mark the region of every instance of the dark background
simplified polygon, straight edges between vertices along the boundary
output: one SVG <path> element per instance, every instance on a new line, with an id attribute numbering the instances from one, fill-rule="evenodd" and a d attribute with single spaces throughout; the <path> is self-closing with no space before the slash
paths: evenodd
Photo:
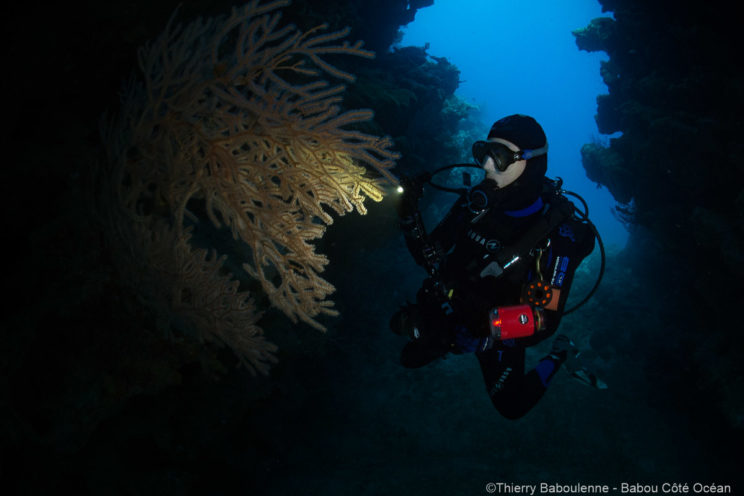
<path id="1" fill-rule="evenodd" d="M 279 362 L 266 378 L 238 369 L 231 351 L 157 334 L 144 312 L 119 285 L 89 198 L 103 147 L 97 132 L 103 111 L 116 112 L 120 84 L 135 69 L 137 48 L 160 32 L 177 5 L 170 2 L 120 2 L 14 6 L 4 15 L 4 197 L 6 201 L 6 295 L 2 331 L 0 395 L 3 485 L 13 494 L 44 494 L 69 490 L 84 494 L 483 494 L 487 482 L 534 483 L 713 482 L 741 487 L 743 411 L 739 287 L 742 274 L 742 83 L 734 23 L 708 4 L 676 4 L 668 10 L 662 2 L 604 1 L 616 20 L 596 22 L 577 35 L 578 47 L 608 52 L 602 71 L 610 93 L 598 99 L 599 131 L 624 133 L 607 148 L 585 147 L 583 157 L 588 176 L 613 192 L 632 235 L 625 250 L 608 254 L 606 278 L 590 304 L 565 319 L 561 329 L 573 337 L 610 388 L 604 392 L 585 387 L 561 372 L 538 407 L 519 422 L 501 419 L 489 403 L 473 356 L 455 356 L 418 371 L 403 370 L 396 361 L 404 341 L 387 330 L 388 317 L 415 292 L 425 274 L 411 262 L 398 231 L 391 198 L 369 206 L 369 215 L 338 218 L 317 248 L 332 260 L 324 276 L 338 288 L 333 298 L 342 316 L 326 320 L 326 335 L 290 321 L 270 309 L 260 324 L 279 347 Z M 451 107 L 459 73 L 448 61 L 427 58 L 423 49 L 388 51 L 399 30 L 426 1 L 315 2 L 295 1 L 284 17 L 305 29 L 326 20 L 334 30 L 346 25 L 379 54 L 375 60 L 348 62 L 359 81 L 348 88 L 346 105 L 377 111 L 368 131 L 391 135 L 402 155 L 397 171 L 415 172 L 462 153 L 450 138 L 469 116 L 467 107 Z M 230 2 L 183 2 L 178 15 L 183 20 L 228 12 Z M 577 277 L 573 295 L 580 297 L 592 286 L 599 262 L 595 254 Z M 527 359 L 535 361 L 545 348 L 534 350 Z"/>

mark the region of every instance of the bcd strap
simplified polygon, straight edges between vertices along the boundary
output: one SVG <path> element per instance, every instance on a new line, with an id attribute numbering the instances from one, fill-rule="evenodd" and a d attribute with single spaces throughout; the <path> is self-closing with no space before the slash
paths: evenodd
<path id="1" fill-rule="evenodd" d="M 552 231 L 572 215 L 574 207 L 572 203 L 560 195 L 556 195 L 551 201 L 547 212 L 514 244 L 503 248 L 497 257 L 497 260 L 490 263 L 481 271 L 480 276 L 485 277 L 489 276 L 498 277 L 509 267 L 518 262 Z"/>

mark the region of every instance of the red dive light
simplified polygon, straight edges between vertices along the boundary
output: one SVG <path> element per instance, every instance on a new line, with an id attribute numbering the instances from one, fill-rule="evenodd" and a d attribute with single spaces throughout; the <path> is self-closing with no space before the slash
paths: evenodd
<path id="1" fill-rule="evenodd" d="M 538 307 L 534 308 L 526 304 L 521 305 L 507 306 L 493 308 L 489 314 L 490 319 L 489 323 L 491 336 L 495 339 L 500 340 L 505 340 L 530 336 L 545 329 L 544 313 L 543 309 Z"/>

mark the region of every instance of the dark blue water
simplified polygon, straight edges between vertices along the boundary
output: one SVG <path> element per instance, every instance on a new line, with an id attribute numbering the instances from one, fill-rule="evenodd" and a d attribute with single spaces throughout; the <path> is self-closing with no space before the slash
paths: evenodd
<path id="1" fill-rule="evenodd" d="M 604 53 L 587 53 L 578 50 L 571 31 L 588 25 L 591 19 L 603 15 L 599 3 L 593 0 L 573 0 L 565 2 L 546 0 L 509 1 L 473 0 L 466 2 L 455 0 L 436 0 L 433 6 L 419 10 L 414 22 L 407 26 L 401 45 L 423 46 L 429 44 L 428 55 L 446 58 L 461 70 L 461 83 L 456 94 L 466 101 L 479 107 L 486 125 L 506 115 L 520 113 L 531 115 L 539 121 L 547 134 L 550 148 L 548 176 L 562 176 L 566 188 L 582 195 L 589 202 L 591 216 L 607 245 L 625 246 L 627 231 L 610 212 L 616 202 L 606 189 L 600 189 L 587 179 L 581 163 L 580 149 L 583 144 L 606 138 L 599 134 L 594 118 L 597 95 L 608 92 L 599 72 L 600 61 L 607 58 Z"/>

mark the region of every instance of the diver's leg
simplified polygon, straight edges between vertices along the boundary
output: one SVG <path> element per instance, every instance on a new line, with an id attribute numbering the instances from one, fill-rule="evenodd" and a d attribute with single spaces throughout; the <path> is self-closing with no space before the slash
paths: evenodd
<path id="1" fill-rule="evenodd" d="M 499 350 L 495 349 L 477 354 L 491 400 L 498 411 L 507 418 L 514 419 L 521 417 L 534 407 L 544 394 L 550 382 L 566 359 L 568 354 L 574 350 L 573 343 L 565 336 L 559 335 L 554 342 L 550 354 L 543 358 L 534 369 L 524 375 L 524 368 L 525 350 L 520 347 L 507 348 Z"/>
<path id="2" fill-rule="evenodd" d="M 495 408 L 506 418 L 515 419 L 520 417 L 526 413 L 536 401 L 530 403 L 529 407 L 526 406 L 526 398 L 523 394 L 522 385 L 524 378 L 524 368 L 525 352 L 523 348 L 517 346 L 508 348 L 493 348 L 484 352 L 477 352 L 476 355 L 479 361 L 488 394 Z"/>
<path id="3" fill-rule="evenodd" d="M 533 408 L 542 397 L 552 379 L 566 358 L 566 350 L 555 350 L 556 346 L 554 343 L 554 350 L 540 361 L 536 367 L 528 373 L 524 374 L 525 354 L 524 348 L 516 346 L 510 348 L 492 349 L 485 352 L 475 353 L 479 360 L 489 396 L 495 408 L 506 418 L 515 419 L 520 418 Z"/>
<path id="4" fill-rule="evenodd" d="M 576 353 L 576 348 L 572 341 L 565 335 L 558 334 L 552 344 L 551 351 L 548 355 L 541 359 L 535 368 L 527 374 L 525 382 L 530 384 L 534 388 L 540 387 L 545 390 L 560 367 L 567 359 L 569 353 Z"/>

